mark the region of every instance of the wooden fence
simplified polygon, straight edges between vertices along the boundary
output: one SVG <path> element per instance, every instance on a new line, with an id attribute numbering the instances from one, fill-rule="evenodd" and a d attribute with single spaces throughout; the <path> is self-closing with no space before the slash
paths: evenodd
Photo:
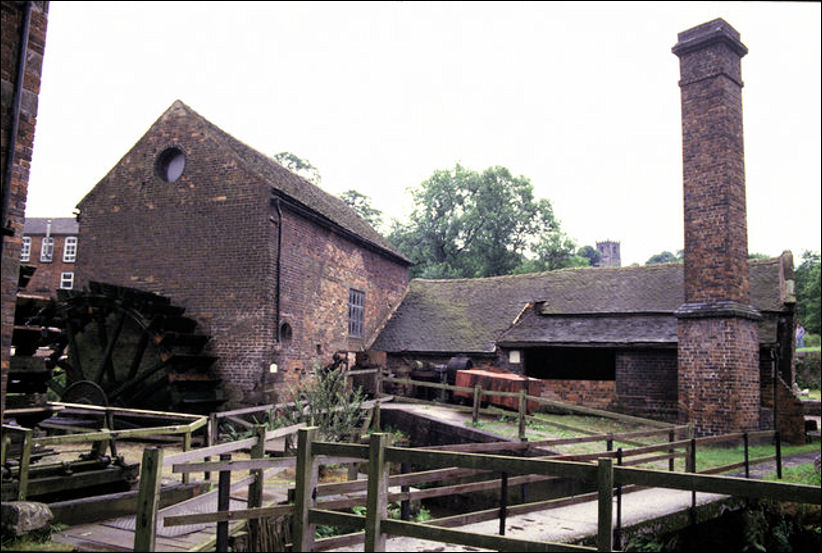
<path id="1" fill-rule="evenodd" d="M 365 551 L 383 551 L 387 534 L 501 550 L 524 551 L 578 551 L 591 549 L 572 545 L 530 541 L 461 531 L 449 527 L 500 517 L 502 535 L 507 514 L 517 514 L 595 498 L 599 501 L 597 550 L 611 550 L 620 531 L 620 494 L 624 486 L 657 487 L 751 497 L 820 504 L 820 491 L 817 487 L 756 481 L 695 473 L 695 463 L 688 461 L 688 473 L 632 468 L 628 464 L 671 458 L 673 449 L 692 461 L 697 444 L 738 439 L 738 435 L 670 441 L 625 452 L 621 450 L 598 452 L 568 460 L 568 456 L 534 458 L 492 454 L 487 451 L 519 450 L 602 438 L 606 436 L 553 440 L 529 443 L 505 442 L 422 448 L 390 447 L 387 434 L 372 434 L 369 445 L 316 442 L 316 428 L 299 428 L 296 458 L 264 458 L 264 440 L 293 431 L 293 427 L 265 433 L 265 427 L 257 427 L 254 438 L 184 453 L 163 461 L 161 449 L 148 449 L 144 455 L 135 550 L 153 551 L 160 466 L 172 463 L 174 472 L 183 474 L 212 470 L 221 472 L 220 489 L 229 490 L 231 470 L 252 470 L 247 509 L 228 511 L 227 502 L 218 506 L 218 512 L 165 517 L 165 526 L 218 522 L 218 551 L 226 551 L 228 521 L 248 520 L 252 544 L 260 533 L 261 519 L 293 513 L 293 549 L 304 551 L 331 549 L 365 541 Z M 387 518 L 387 503 L 490 489 L 500 489 L 500 507 L 422 524 Z M 571 478 L 595 484 L 597 491 L 583 496 L 507 506 L 507 487 L 553 478 Z M 293 503 L 262 507 L 262 470 L 297 465 Z M 318 467 L 323 464 L 368 461 L 368 479 L 328 484 L 318 484 Z M 491 480 L 450 485 L 410 492 L 407 486 L 490 472 L 496 477 Z M 221 454 L 251 447 L 251 460 L 190 463 L 192 459 Z M 344 527 L 363 532 L 314 541 L 316 524 Z M 412 464 L 427 470 L 389 476 L 389 464 Z M 338 511 L 358 505 L 366 505 L 364 517 Z M 364 495 L 322 500 L 330 495 L 358 493 L 365 491 Z M 630 435 L 668 434 L 667 429 L 626 434 Z M 401 492 L 389 492 L 389 487 L 401 486 Z M 617 495 L 616 521 L 612 500 Z M 608 435 L 607 439 L 621 439 L 623 435 Z M 662 452 L 653 458 L 646 455 L 652 452 Z M 638 457 L 626 462 L 625 457 Z"/>
<path id="2" fill-rule="evenodd" d="M 192 434 L 207 425 L 208 419 L 204 416 L 110 407 L 105 407 L 81 404 L 55 403 L 51 405 L 65 415 L 92 416 L 102 421 L 102 427 L 98 430 L 90 430 L 85 427 L 60 424 L 52 427 L 73 433 L 40 437 L 34 437 L 33 429 L 3 424 L 2 452 L 0 456 L 0 464 L 6 464 L 12 434 L 21 434 L 21 448 L 17 471 L 11 475 L 17 477 L 17 499 L 21 501 L 27 498 L 29 486 L 32 452 L 36 446 L 49 446 L 73 443 L 92 443 L 94 455 L 98 456 L 103 454 L 108 447 L 112 457 L 117 457 L 117 448 L 116 443 L 117 439 L 155 437 L 163 435 L 182 435 L 184 451 L 191 448 Z M 155 418 L 179 419 L 185 422 L 179 424 L 129 429 L 115 430 L 115 418 L 119 416 Z"/>

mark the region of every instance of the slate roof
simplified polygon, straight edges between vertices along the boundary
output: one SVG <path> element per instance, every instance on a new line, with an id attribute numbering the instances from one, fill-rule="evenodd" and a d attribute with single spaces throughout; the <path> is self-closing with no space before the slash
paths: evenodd
<path id="1" fill-rule="evenodd" d="M 181 107 L 199 120 L 218 141 L 235 153 L 248 169 L 257 174 L 270 186 L 361 239 L 389 253 L 410 265 L 407 258 L 385 238 L 366 222 L 344 201 L 324 191 L 312 183 L 286 169 L 275 161 L 233 137 L 200 115 L 178 99 L 170 109 L 176 106 Z"/>
<path id="2" fill-rule="evenodd" d="M 676 344 L 676 321 L 672 312 L 684 302 L 682 263 L 636 267 L 567 269 L 543 273 L 474 279 L 438 280 L 412 280 L 405 299 L 374 343 L 374 349 L 392 353 L 413 352 L 446 353 L 493 353 L 496 343 L 551 343 Z M 781 258 L 749 261 L 752 304 L 762 312 L 778 312 L 784 310 L 780 284 Z M 762 323 L 762 339 L 770 338 L 772 323 Z M 520 324 L 512 328 L 516 318 Z"/>
<path id="3" fill-rule="evenodd" d="M 51 235 L 77 235 L 79 231 L 79 226 L 75 218 L 25 218 L 24 224 L 23 235 L 46 235 L 48 221 L 52 222 L 51 231 Z"/>

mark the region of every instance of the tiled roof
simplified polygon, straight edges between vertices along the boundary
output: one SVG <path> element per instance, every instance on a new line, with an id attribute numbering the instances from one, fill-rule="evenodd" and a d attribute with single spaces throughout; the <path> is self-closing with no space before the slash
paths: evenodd
<path id="1" fill-rule="evenodd" d="M 519 336 L 512 330 L 503 338 L 512 342 L 542 339 L 559 342 L 658 343 L 676 341 L 676 325 L 672 312 L 683 303 L 683 265 L 679 263 L 636 267 L 567 269 L 543 273 L 474 279 L 438 280 L 412 280 L 406 297 L 373 345 L 373 349 L 391 352 L 439 352 L 490 353 L 519 316 L 523 320 Z M 752 304 L 762 312 L 783 310 L 780 286 L 780 258 L 749 261 Z M 543 315 L 533 321 L 540 321 L 525 334 L 528 303 L 535 303 Z"/>
<path id="2" fill-rule="evenodd" d="M 365 221 L 344 201 L 324 191 L 312 183 L 286 169 L 275 161 L 233 137 L 200 115 L 178 99 L 170 110 L 177 106 L 181 107 L 201 122 L 215 138 L 233 152 L 246 167 L 261 177 L 268 185 L 354 235 L 360 239 L 377 247 L 410 264 L 406 257 L 386 239 Z"/>
<path id="3" fill-rule="evenodd" d="M 75 218 L 26 218 L 24 222 L 23 235 L 45 235 L 46 233 L 48 222 L 51 221 L 51 235 L 77 235 L 79 228 L 78 224 Z"/>

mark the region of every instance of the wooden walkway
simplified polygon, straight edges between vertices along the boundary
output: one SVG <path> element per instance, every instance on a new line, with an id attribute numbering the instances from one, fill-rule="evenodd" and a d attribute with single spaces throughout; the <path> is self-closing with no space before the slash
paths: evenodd
<path id="1" fill-rule="evenodd" d="M 217 489 L 158 511 L 156 546 L 157 550 L 174 552 L 214 550 L 216 542 L 216 523 L 166 527 L 162 524 L 165 516 L 211 512 L 217 511 Z M 80 551 L 133 551 L 134 540 L 135 516 L 106 520 L 89 524 L 77 525 L 52 535 L 52 541 L 71 545 Z M 264 506 L 276 504 L 286 500 L 289 482 L 277 477 L 282 469 L 266 471 L 263 501 Z M 248 485 L 254 477 L 247 477 L 231 485 L 230 510 L 245 509 L 247 505 Z M 229 522 L 229 534 L 234 535 L 244 530 L 246 521 Z"/>

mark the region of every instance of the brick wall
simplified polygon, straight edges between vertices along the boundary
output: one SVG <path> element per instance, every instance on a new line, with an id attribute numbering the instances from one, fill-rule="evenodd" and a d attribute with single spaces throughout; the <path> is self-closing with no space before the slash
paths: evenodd
<path id="1" fill-rule="evenodd" d="M 671 422 L 676 422 L 678 416 L 677 405 L 677 359 L 676 350 L 670 349 L 619 352 L 616 359 L 616 393 L 614 409 L 623 412 L 642 417 Z"/>
<path id="2" fill-rule="evenodd" d="M 6 385 L 9 367 L 11 343 L 19 268 L 19 259 L 30 166 L 32 154 L 37 112 L 39 90 L 47 27 L 48 1 L 17 2 L 3 1 L 0 13 L 2 28 L 0 66 L 0 92 L 2 96 L 0 146 L 2 165 L 2 185 L 6 219 L 0 222 L 4 230 L 2 238 L 2 293 L 0 298 L 2 343 L 0 349 L 0 413 L 5 411 Z M 21 49 L 25 6 L 30 6 L 28 34 L 17 133 L 12 137 L 13 110 L 18 68 L 18 55 Z M 6 182 L 7 154 L 10 143 L 14 143 L 14 155 L 11 178 Z"/>
<path id="3" fill-rule="evenodd" d="M 680 59 L 683 154 L 684 236 L 684 303 L 678 310 L 678 409 L 681 422 L 692 422 L 698 434 L 756 430 L 759 425 L 760 390 L 759 343 L 757 324 L 759 314 L 750 305 L 750 289 L 747 262 L 747 234 L 741 89 L 741 58 L 748 50 L 740 41 L 739 33 L 720 18 L 680 33 L 673 51 Z"/>
<path id="4" fill-rule="evenodd" d="M 750 344 L 758 341 L 758 330 L 756 321 L 740 318 L 705 318 L 701 319 L 685 319 L 679 321 L 678 378 L 679 406 L 680 422 L 694 422 L 695 431 L 700 435 L 757 430 L 759 426 L 760 388 L 759 350 L 751 348 Z"/>
<path id="5" fill-rule="evenodd" d="M 23 263 L 36 267 L 36 271 L 30 280 L 26 288 L 26 293 L 48 297 L 56 297 L 56 291 L 60 286 L 62 273 L 70 273 L 75 274 L 76 262 L 64 262 L 64 249 L 67 236 L 59 235 L 52 235 L 54 240 L 52 262 L 46 262 L 40 261 L 43 235 L 25 235 L 31 239 L 31 253 L 29 261 Z"/>
<path id="6" fill-rule="evenodd" d="M 81 202 L 80 234 L 77 271 L 79 283 L 94 280 L 133 287 L 167 295 L 212 338 L 209 350 L 220 358 L 215 368 L 229 394 L 228 408 L 273 401 L 315 362 L 326 364 L 335 351 L 358 351 L 365 342 L 348 339 L 348 290 L 350 286 L 366 293 L 364 337 L 369 335 L 400 297 L 407 282 L 407 270 L 298 215 L 283 208 L 280 300 L 282 305 L 279 321 L 291 325 L 292 337 L 288 343 L 278 344 L 277 274 L 279 222 L 271 204 L 271 188 L 260 176 L 244 169 L 235 156 L 182 103 L 175 103 Z M 156 170 L 158 155 L 171 146 L 185 153 L 185 168 L 178 180 L 169 183 L 162 179 Z"/>
<path id="7" fill-rule="evenodd" d="M 543 379 L 542 384 L 542 396 L 547 398 L 599 409 L 610 409 L 616 396 L 616 382 L 605 380 L 576 380 L 554 379 Z"/>
<path id="8" fill-rule="evenodd" d="M 233 403 L 240 403 L 259 381 L 262 368 L 269 363 L 276 337 L 271 327 L 275 311 L 271 283 L 274 275 L 267 242 L 270 237 L 267 206 L 268 192 L 259 182 L 259 177 L 243 170 L 197 120 L 188 115 L 182 105 L 176 104 L 166 112 L 109 173 L 79 204 L 81 212 L 77 275 L 79 284 L 92 280 L 133 287 L 169 296 L 173 302 L 186 308 L 186 315 L 196 320 L 203 332 L 212 336 L 210 350 L 221 358 L 215 368 L 222 378 Z M 177 146 L 186 154 L 185 171 L 176 182 L 165 182 L 156 171 L 157 156 L 170 146 Z"/>
<path id="9" fill-rule="evenodd" d="M 314 366 L 326 366 L 337 352 L 349 352 L 349 365 L 353 365 L 355 353 L 366 349 L 377 328 L 401 299 L 407 285 L 408 272 L 406 267 L 376 252 L 365 248 L 289 210 L 284 207 L 281 270 L 281 302 L 280 325 L 288 324 L 292 333 L 290 341 L 284 340 L 277 353 L 278 373 L 267 377 L 266 389 L 268 394 L 274 393 L 275 389 L 285 390 L 311 373 Z M 349 335 L 349 293 L 351 289 L 364 293 L 364 322 L 362 336 L 358 337 Z"/>

